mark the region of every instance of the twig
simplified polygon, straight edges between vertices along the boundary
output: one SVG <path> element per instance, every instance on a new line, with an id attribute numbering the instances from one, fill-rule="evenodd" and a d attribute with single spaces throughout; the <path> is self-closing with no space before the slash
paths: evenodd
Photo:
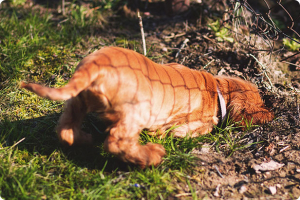
<path id="1" fill-rule="evenodd" d="M 273 89 L 273 85 L 271 80 L 267 74 L 266 69 L 266 68 L 255 56 L 251 54 L 246 54 L 252 57 L 257 61 L 255 62 L 258 62 L 261 67 L 262 67 L 263 71 L 269 82 L 271 87 L 271 89 Z"/>
<path id="2" fill-rule="evenodd" d="M 62 0 L 62 15 L 65 16 L 65 0 Z"/>
<path id="3" fill-rule="evenodd" d="M 218 167 L 216 166 L 214 166 L 218 174 L 221 178 L 225 178 L 223 176 L 218 169 Z"/>
<path id="4" fill-rule="evenodd" d="M 183 64 L 185 61 L 187 57 L 188 59 L 188 56 L 185 56 L 182 60 L 180 64 Z"/>
<path id="5" fill-rule="evenodd" d="M 283 141 L 279 142 L 277 142 L 277 145 L 281 146 L 285 145 L 285 142 Z"/>
<path id="6" fill-rule="evenodd" d="M 69 20 L 69 18 L 67 18 L 63 20 L 58 23 L 59 24 L 61 24 Z"/>
<path id="7" fill-rule="evenodd" d="M 286 60 L 299 54 L 300 54 L 300 51 L 296 53 L 281 60 L 279 61 L 282 62 Z"/>
<path id="8" fill-rule="evenodd" d="M 296 102 L 297 108 L 298 118 L 297 123 L 299 126 L 300 118 L 300 111 L 298 101 L 298 95 L 299 94 L 295 93 L 296 97 Z"/>
<path id="9" fill-rule="evenodd" d="M 221 44 L 216 42 L 212 39 L 205 35 L 202 35 L 203 38 L 208 40 L 216 45 L 221 48 L 226 49 L 226 47 L 222 45 Z"/>
<path id="10" fill-rule="evenodd" d="M 300 93 L 300 90 L 296 88 L 291 85 L 289 85 L 289 88 L 293 90 L 295 93 Z"/>
<path id="11" fill-rule="evenodd" d="M 191 193 L 179 193 L 181 194 L 177 194 L 174 196 L 178 198 L 179 197 L 187 196 L 191 196 L 193 194 Z M 194 192 L 197 194 L 199 191 Z"/>
<path id="12" fill-rule="evenodd" d="M 297 102 L 297 106 L 298 118 L 298 124 L 299 126 L 300 117 L 300 113 L 299 104 Z"/>
<path id="13" fill-rule="evenodd" d="M 146 45 L 144 31 L 143 27 L 142 18 L 140 15 L 139 10 L 137 13 L 138 15 L 140 28 L 142 37 L 143 49 L 143 50 L 145 57 L 147 53 L 146 50 Z"/>
<path id="14" fill-rule="evenodd" d="M 289 145 L 283 148 L 279 151 L 280 153 L 284 151 L 290 147 Z"/>
<path id="15" fill-rule="evenodd" d="M 212 60 L 203 67 L 203 69 L 204 69 L 210 65 L 214 60 L 215 59 Z"/>
<path id="16" fill-rule="evenodd" d="M 180 37 L 186 35 L 186 33 L 180 33 L 175 35 L 174 33 L 170 33 L 172 34 L 169 36 L 163 36 L 163 39 L 170 39 Z"/>
<path id="17" fill-rule="evenodd" d="M 25 137 L 21 139 L 10 147 L 10 149 L 14 148 L 16 146 L 20 143 L 25 140 Z"/>
<path id="18" fill-rule="evenodd" d="M 297 65 L 293 63 L 285 61 L 281 61 L 290 65 L 292 65 L 300 68 L 300 65 Z"/>
<path id="19" fill-rule="evenodd" d="M 183 42 L 180 48 L 176 54 L 175 57 L 176 59 L 178 57 L 181 51 L 185 46 L 186 44 L 189 40 L 187 37 Z"/>

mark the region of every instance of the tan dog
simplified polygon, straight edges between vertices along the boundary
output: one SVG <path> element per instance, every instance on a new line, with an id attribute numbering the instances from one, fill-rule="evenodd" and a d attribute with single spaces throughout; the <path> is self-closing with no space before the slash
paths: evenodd
<path id="1" fill-rule="evenodd" d="M 21 86 L 43 97 L 53 100 L 67 100 L 64 112 L 60 118 L 57 130 L 60 141 L 69 145 L 77 144 L 92 143 L 92 136 L 80 130 L 81 123 L 86 113 L 93 111 L 99 113 L 100 118 L 108 122 L 109 135 L 106 140 L 104 146 L 107 151 L 119 157 L 124 161 L 133 163 L 141 166 L 158 165 L 165 154 L 165 150 L 162 145 L 149 143 L 145 145 L 138 144 L 139 133 L 144 129 L 163 134 L 165 130 L 175 125 L 181 125 L 174 132 L 174 137 L 183 137 L 189 134 L 192 138 L 200 135 L 209 133 L 218 122 L 221 111 L 218 101 L 229 111 L 229 117 L 236 121 L 244 119 L 251 121 L 255 124 L 261 124 L 272 120 L 273 115 L 264 105 L 255 86 L 238 78 L 220 77 L 215 77 L 208 73 L 192 70 L 179 64 L 172 63 L 163 65 L 155 63 L 142 55 L 130 50 L 114 47 L 106 47 L 89 55 L 80 62 L 73 76 L 67 85 L 58 89 L 45 87 L 37 84 L 28 84 L 22 83 Z"/>

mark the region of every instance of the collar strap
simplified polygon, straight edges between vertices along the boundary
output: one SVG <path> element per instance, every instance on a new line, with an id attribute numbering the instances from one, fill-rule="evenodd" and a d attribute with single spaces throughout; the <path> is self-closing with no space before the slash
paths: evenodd
<path id="1" fill-rule="evenodd" d="M 224 120 L 225 117 L 227 112 L 226 109 L 226 105 L 225 100 L 220 90 L 219 89 L 218 85 L 217 87 L 217 91 L 220 105 L 221 111 L 222 120 Z"/>

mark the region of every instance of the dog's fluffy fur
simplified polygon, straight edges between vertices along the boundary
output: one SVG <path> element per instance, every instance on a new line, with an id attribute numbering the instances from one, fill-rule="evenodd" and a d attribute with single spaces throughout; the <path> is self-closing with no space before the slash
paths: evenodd
<path id="1" fill-rule="evenodd" d="M 237 78 L 213 76 L 207 72 L 192 70 L 179 64 L 172 63 L 163 65 L 155 63 L 142 55 L 130 50 L 114 47 L 106 47 L 89 55 L 80 62 L 73 76 L 67 85 L 59 89 L 45 87 L 37 84 L 28 84 L 22 83 L 21 86 L 43 97 L 53 100 L 67 100 L 64 112 L 60 118 L 57 130 L 60 141 L 69 145 L 92 143 L 92 136 L 80 130 L 81 123 L 86 113 L 93 111 L 99 113 L 100 118 L 108 122 L 109 135 L 104 144 L 105 149 L 112 154 L 116 155 L 124 161 L 129 162 L 145 167 L 151 165 L 158 165 L 165 153 L 162 145 L 149 143 L 142 146 L 138 141 L 140 131 L 146 129 L 153 133 L 163 133 L 167 129 L 175 125 L 181 125 L 174 132 L 174 137 L 183 137 L 189 134 L 192 138 L 212 131 L 214 125 L 218 125 L 220 112 L 217 89 L 218 87 L 225 100 L 226 107 L 229 112 L 229 117 L 235 121 L 239 121 L 243 119 L 250 121 L 254 124 L 261 124 L 272 120 L 273 114 L 265 107 L 257 89 L 253 84 Z"/>

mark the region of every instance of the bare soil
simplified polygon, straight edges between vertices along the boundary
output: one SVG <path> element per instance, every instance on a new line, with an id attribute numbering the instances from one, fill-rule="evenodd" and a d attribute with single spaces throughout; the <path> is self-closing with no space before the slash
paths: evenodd
<path id="1" fill-rule="evenodd" d="M 146 34 L 147 48 L 151 48 L 149 57 L 154 61 L 162 63 L 177 62 L 194 69 L 206 70 L 216 75 L 221 74 L 241 77 L 255 83 L 260 87 L 262 96 L 267 104 L 274 112 L 276 116 L 273 122 L 248 132 L 243 139 L 245 144 L 256 143 L 236 152 L 229 156 L 226 145 L 221 146 L 219 153 L 212 147 L 203 151 L 201 148 L 194 150 L 194 154 L 198 157 L 197 166 L 190 179 L 198 197 L 206 199 L 245 199 L 249 198 L 262 199 L 297 199 L 300 195 L 300 143 L 299 98 L 290 86 L 299 89 L 300 83 L 299 69 L 277 61 L 294 54 L 286 51 L 281 52 L 271 61 L 278 64 L 270 64 L 269 75 L 274 87 L 273 89 L 267 88 L 265 83 L 269 80 L 263 75 L 263 71 L 254 58 L 248 55 L 250 53 L 259 58 L 263 52 L 254 52 L 241 43 L 218 42 L 213 33 L 207 26 L 210 17 L 221 15 L 218 9 L 203 5 L 194 4 L 189 13 L 178 16 L 170 17 L 165 15 L 163 9 L 153 9 L 149 8 L 143 18 L 144 29 Z M 130 41 L 135 40 L 141 41 L 140 30 L 137 18 L 124 18 L 120 15 L 110 19 L 105 31 L 107 35 L 103 38 L 108 41 L 116 41 L 116 38 L 125 37 Z M 252 167 L 272 160 L 285 165 L 273 171 L 257 172 Z M 170 199 L 177 198 L 185 199 L 191 197 L 188 186 L 177 184 L 178 194 L 170 197 Z M 135 46 L 129 42 L 128 46 L 142 52 L 142 47 L 141 43 Z M 288 61 L 294 63 L 299 62 L 299 56 L 292 56 Z M 276 187 L 276 192 L 272 195 L 269 187 Z M 188 39 L 187 44 L 182 48 L 183 41 Z M 273 75 L 278 72 L 282 73 L 281 77 Z M 176 56 L 180 49 L 180 53 Z"/>

